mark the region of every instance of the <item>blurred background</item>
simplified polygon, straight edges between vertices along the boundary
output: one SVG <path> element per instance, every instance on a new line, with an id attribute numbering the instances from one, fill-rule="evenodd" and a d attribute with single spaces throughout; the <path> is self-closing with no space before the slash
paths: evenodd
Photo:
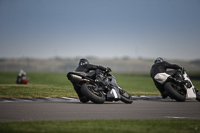
<path id="1" fill-rule="evenodd" d="M 26 71 L 51 72 L 65 72 L 73 70 L 77 67 L 80 58 L 88 58 L 91 63 L 111 67 L 113 71 L 144 71 L 149 72 L 151 66 L 155 58 L 162 57 L 167 61 L 178 64 L 191 71 L 200 71 L 200 13 L 200 0 L 108 0 L 20 0 L 0 0 L 0 71 L 18 71 L 23 68 Z"/>

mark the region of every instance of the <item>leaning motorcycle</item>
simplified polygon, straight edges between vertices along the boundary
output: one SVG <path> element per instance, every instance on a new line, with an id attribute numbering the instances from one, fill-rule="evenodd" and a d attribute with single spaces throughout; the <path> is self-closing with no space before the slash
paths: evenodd
<path id="1" fill-rule="evenodd" d="M 109 85 L 104 85 L 93 78 L 91 77 L 95 77 L 95 72 L 93 71 L 88 73 L 80 72 L 70 72 L 67 74 L 68 80 L 69 80 L 74 84 L 75 84 L 80 87 L 82 94 L 89 100 L 87 101 L 91 100 L 94 103 L 102 104 L 103 103 L 106 101 L 118 101 L 120 100 L 124 102 L 125 103 L 131 104 L 133 101 L 132 97 L 129 95 L 130 94 L 118 86 L 116 82 L 115 77 L 107 72 L 104 73 L 104 82 L 105 80 L 108 84 Z"/>
<path id="2" fill-rule="evenodd" d="M 192 82 L 189 77 L 185 70 L 183 69 L 184 70 L 180 70 L 168 71 L 167 73 L 177 80 L 181 81 L 182 80 L 186 80 L 189 82 L 186 84 L 181 84 L 169 82 L 166 82 L 164 85 L 164 87 L 166 91 L 171 99 L 176 99 L 174 100 L 182 102 L 185 101 L 187 99 L 195 99 L 196 97 L 196 91 L 194 85 L 193 86 Z"/>

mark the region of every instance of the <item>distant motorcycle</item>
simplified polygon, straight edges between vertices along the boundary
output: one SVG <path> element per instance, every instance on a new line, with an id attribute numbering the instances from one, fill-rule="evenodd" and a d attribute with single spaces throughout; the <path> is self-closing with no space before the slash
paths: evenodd
<path id="1" fill-rule="evenodd" d="M 166 82 L 164 85 L 164 87 L 166 91 L 171 99 L 176 99 L 174 100 L 182 102 L 185 101 L 187 99 L 195 99 L 196 97 L 196 91 L 194 85 L 193 86 L 192 82 L 184 69 L 180 71 L 179 70 L 175 70 L 169 71 L 167 73 L 177 80 L 186 80 L 188 81 L 187 85 L 180 84 L 176 84 L 171 82 Z"/>
<path id="2" fill-rule="evenodd" d="M 21 69 L 18 75 L 16 80 L 16 84 L 29 84 L 29 79 L 27 75 L 25 74 L 27 73 L 22 70 Z"/>
<path id="3" fill-rule="evenodd" d="M 104 84 L 98 82 L 94 79 L 91 77 L 94 77 L 95 72 L 93 71 L 88 73 L 80 72 L 70 72 L 67 74 L 68 80 L 70 80 L 72 83 L 77 85 L 80 86 L 81 91 L 83 95 L 94 103 L 102 104 L 103 103 L 106 101 L 118 101 L 120 100 L 124 102 L 125 103 L 131 104 L 133 101 L 132 97 L 124 90 L 118 86 L 116 82 L 115 77 L 107 72 L 104 73 L 104 80 L 110 84 L 108 85 L 102 85 Z"/>

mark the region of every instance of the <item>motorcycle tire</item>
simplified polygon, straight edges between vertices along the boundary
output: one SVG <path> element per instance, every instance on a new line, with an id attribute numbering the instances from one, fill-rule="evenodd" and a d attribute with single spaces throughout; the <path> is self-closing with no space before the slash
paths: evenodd
<path id="1" fill-rule="evenodd" d="M 130 104 L 133 102 L 133 99 L 130 94 L 123 90 L 119 90 L 119 92 L 121 96 L 121 101 L 125 103 Z"/>
<path id="2" fill-rule="evenodd" d="M 88 99 L 89 99 L 94 103 L 101 104 L 105 102 L 105 94 L 104 96 L 103 92 L 99 91 L 96 91 L 94 90 L 95 86 L 91 84 L 87 83 L 86 83 L 82 85 L 81 90 L 84 96 Z"/>
<path id="3" fill-rule="evenodd" d="M 186 99 L 186 94 L 180 94 L 177 90 L 176 92 L 175 86 L 176 88 L 176 85 L 170 82 L 167 82 L 164 86 L 164 87 L 170 98 L 174 99 L 179 102 L 184 102 Z"/>

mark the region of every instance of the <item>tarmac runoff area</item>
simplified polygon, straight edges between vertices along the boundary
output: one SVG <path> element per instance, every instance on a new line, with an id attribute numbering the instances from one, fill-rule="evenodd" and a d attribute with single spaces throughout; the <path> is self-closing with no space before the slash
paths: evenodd
<path id="1" fill-rule="evenodd" d="M 160 96 L 133 96 L 133 104 L 126 104 L 120 101 L 114 102 L 106 102 L 103 104 L 95 104 L 91 102 L 85 104 L 80 102 L 78 98 L 63 97 L 61 98 L 52 97 L 40 98 L 26 98 L 0 99 L 0 121 L 32 121 L 55 120 L 85 120 L 104 119 L 108 119 L 106 120 L 113 119 L 200 119 L 200 102 L 193 100 L 188 100 L 184 102 L 177 102 L 168 98 L 163 100 Z"/>

